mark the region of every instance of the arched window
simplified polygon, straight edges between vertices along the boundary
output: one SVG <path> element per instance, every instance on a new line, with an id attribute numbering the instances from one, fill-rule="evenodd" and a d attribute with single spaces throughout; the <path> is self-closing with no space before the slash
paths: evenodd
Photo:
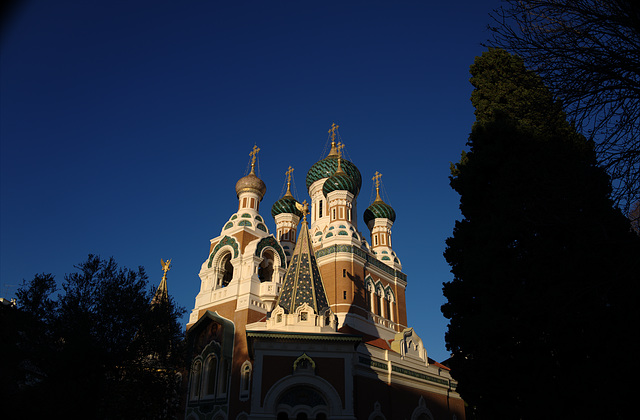
<path id="1" fill-rule="evenodd" d="M 386 292 L 385 290 L 386 300 L 385 298 L 386 306 L 386 311 L 387 317 L 390 321 L 395 322 L 396 322 L 395 317 L 395 298 L 393 293 L 390 287 L 387 287 Z"/>
<path id="2" fill-rule="evenodd" d="M 198 399 L 200 395 L 201 374 L 202 368 L 202 364 L 200 360 L 196 360 L 192 367 L 191 373 L 190 394 L 191 399 Z"/>
<path id="3" fill-rule="evenodd" d="M 382 286 L 379 282 L 376 287 L 376 292 L 377 308 L 376 314 L 379 316 L 383 317 L 385 316 L 384 311 L 384 298 L 385 294 Z"/>
<path id="4" fill-rule="evenodd" d="M 323 200 L 320 200 L 319 202 L 318 213 L 318 217 L 321 218 L 323 213 Z"/>
<path id="5" fill-rule="evenodd" d="M 216 356 L 212 354 L 206 359 L 205 366 L 205 396 L 214 396 L 215 392 L 216 379 L 218 366 L 218 360 Z"/>
<path id="6" fill-rule="evenodd" d="M 245 361 L 241 368 L 241 373 L 240 396 L 241 399 L 245 399 L 249 397 L 250 391 L 251 376 L 252 370 L 252 366 L 249 361 Z"/>
<path id="7" fill-rule="evenodd" d="M 226 287 L 233 278 L 233 270 L 234 272 L 233 266 L 231 262 L 231 253 L 227 253 L 222 259 L 220 264 L 222 276 L 220 280 L 219 286 Z"/>
<path id="8" fill-rule="evenodd" d="M 258 273 L 260 282 L 268 282 L 272 281 L 273 271 L 274 271 L 273 267 L 274 259 L 273 252 L 266 250 L 263 253 L 263 260 L 259 266 Z"/>

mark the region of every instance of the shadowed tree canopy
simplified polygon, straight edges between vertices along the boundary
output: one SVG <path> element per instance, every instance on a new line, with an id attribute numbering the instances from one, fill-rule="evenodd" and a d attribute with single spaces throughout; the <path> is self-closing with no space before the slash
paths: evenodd
<path id="1" fill-rule="evenodd" d="M 504 48 L 522 57 L 529 68 L 541 76 L 557 98 L 562 101 L 570 117 L 582 131 L 595 140 L 599 161 L 613 178 L 614 198 L 626 213 L 640 197 L 640 3 L 636 0 L 506 0 L 506 5 L 493 12 L 491 45 Z"/>
<path id="2" fill-rule="evenodd" d="M 640 268 L 640 238 L 630 231 L 629 223 L 609 198 L 610 184 L 606 172 L 597 165 L 593 146 L 568 123 L 561 107 L 537 75 L 527 70 L 522 60 L 500 49 L 489 49 L 471 65 L 472 100 L 477 118 L 460 162 L 452 166 L 451 185 L 459 194 L 463 219 L 457 222 L 444 254 L 455 277 L 442 288 L 447 301 L 441 309 L 450 322 L 446 337 L 453 377 L 459 381 L 459 390 L 478 418 L 528 419 L 533 418 L 612 418 L 624 414 L 633 400 L 631 390 L 619 386 L 629 374 L 638 372 L 636 337 L 627 327 L 640 321 L 636 301 Z"/>
<path id="3" fill-rule="evenodd" d="M 49 274 L 38 275 L 29 282 L 24 282 L 17 293 L 18 307 L 2 313 L 3 319 L 14 319 L 12 333 L 3 345 L 12 351 L 9 360 L 3 360 L 3 368 L 14 380 L 13 385 L 4 390 L 9 402 L 3 408 L 5 412 L 29 418 L 63 412 L 65 418 L 125 419 L 130 418 L 164 419 L 175 418 L 179 415 L 180 370 L 183 364 L 183 331 L 178 321 L 184 310 L 175 306 L 170 298 L 151 303 L 153 292 L 149 287 L 144 269 L 133 270 L 119 267 L 114 260 L 89 255 L 88 259 L 75 267 L 77 271 L 66 275 L 59 295 L 54 296 L 57 290 L 54 278 Z"/>

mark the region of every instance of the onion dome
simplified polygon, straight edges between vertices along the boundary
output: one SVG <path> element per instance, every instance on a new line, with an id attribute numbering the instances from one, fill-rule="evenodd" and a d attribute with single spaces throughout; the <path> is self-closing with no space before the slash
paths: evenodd
<path id="1" fill-rule="evenodd" d="M 392 223 L 395 222 L 396 216 L 395 212 L 391 206 L 383 202 L 380 196 L 379 192 L 379 188 L 381 173 L 380 175 L 377 171 L 373 179 L 376 183 L 376 198 L 372 204 L 366 209 L 363 215 L 364 220 L 367 225 L 373 220 L 377 218 L 382 218 L 390 220 Z"/>
<path id="2" fill-rule="evenodd" d="M 366 225 L 370 223 L 369 222 L 377 218 L 383 218 L 388 219 L 392 222 L 394 222 L 396 218 L 395 212 L 391 206 L 385 203 L 381 200 L 376 199 L 365 211 L 363 217 Z"/>
<path id="3" fill-rule="evenodd" d="M 251 166 L 251 170 L 249 174 L 237 181 L 235 189 L 238 197 L 243 192 L 248 191 L 252 191 L 258 193 L 261 201 L 266 192 L 266 186 L 264 182 L 259 178 L 255 174 L 254 168 L 255 168 L 256 155 L 261 150 L 255 145 L 250 155 L 252 157 Z"/>
<path id="4" fill-rule="evenodd" d="M 253 169 L 250 173 L 237 181 L 235 189 L 238 196 L 245 191 L 250 191 L 257 192 L 260 196 L 260 200 L 265 195 L 266 191 L 266 186 L 264 182 L 254 174 Z"/>
<path id="5" fill-rule="evenodd" d="M 353 177 L 349 175 L 342 170 L 341 165 L 342 160 L 338 158 L 338 167 L 335 173 L 328 178 L 323 185 L 323 189 L 322 190 L 325 197 L 331 192 L 339 190 L 351 192 L 354 196 L 358 194 L 359 187 Z"/>
<path id="6" fill-rule="evenodd" d="M 308 190 L 314 182 L 324 178 L 328 178 L 337 172 L 339 156 L 333 143 L 331 150 L 327 157 L 315 163 L 308 172 L 306 178 L 306 185 Z M 360 172 L 356 166 L 352 162 L 342 159 L 341 160 L 341 166 L 343 171 L 352 178 L 354 184 L 354 188 L 349 189 L 354 195 L 358 194 L 362 185 L 362 177 Z"/>
<path id="7" fill-rule="evenodd" d="M 299 204 L 297 200 L 292 196 L 288 189 L 287 193 L 281 198 L 274 203 L 271 209 L 271 213 L 274 218 L 278 215 L 283 213 L 287 213 L 294 214 L 301 218 L 303 215 L 301 211 L 297 208 L 296 204 Z"/>

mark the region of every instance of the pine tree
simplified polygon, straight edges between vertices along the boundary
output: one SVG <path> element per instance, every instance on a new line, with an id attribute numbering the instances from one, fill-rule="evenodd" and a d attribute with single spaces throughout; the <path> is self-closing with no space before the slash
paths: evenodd
<path id="1" fill-rule="evenodd" d="M 452 168 L 451 187 L 459 193 L 463 219 L 457 222 L 444 254 L 452 268 L 453 280 L 444 284 L 443 292 L 448 301 L 441 309 L 450 322 L 446 336 L 453 376 L 459 380 L 459 390 L 478 418 L 592 417 L 598 413 L 609 419 L 623 414 L 630 403 L 630 390 L 621 389 L 622 378 L 638 370 L 635 356 L 629 357 L 629 350 L 638 348 L 629 325 L 638 325 L 640 316 L 633 299 L 639 294 L 640 240 L 630 232 L 628 220 L 612 205 L 609 177 L 597 164 L 593 144 L 577 133 L 538 76 L 526 69 L 521 59 L 499 49 L 491 49 L 476 59 L 471 69 L 476 120 L 467 144 L 470 150 Z"/>

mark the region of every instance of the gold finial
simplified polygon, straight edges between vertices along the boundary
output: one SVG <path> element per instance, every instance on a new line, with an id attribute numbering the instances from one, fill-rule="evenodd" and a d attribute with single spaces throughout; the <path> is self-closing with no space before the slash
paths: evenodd
<path id="1" fill-rule="evenodd" d="M 339 142 L 338 142 L 336 146 L 336 149 L 338 157 L 338 166 L 336 172 L 337 173 L 341 173 L 343 172 L 341 166 L 341 153 L 342 149 L 346 146 L 343 143 Z"/>
<path id="2" fill-rule="evenodd" d="M 260 150 L 255 144 L 252 150 L 249 154 L 251 157 L 251 173 L 254 173 L 254 170 L 256 158 L 257 155 Z"/>
<path id="3" fill-rule="evenodd" d="M 291 195 L 290 188 L 292 173 L 295 170 L 290 165 L 287 171 L 286 170 L 287 180 L 287 191 L 285 194 L 285 196 L 289 195 L 289 196 Z"/>
<path id="4" fill-rule="evenodd" d="M 382 201 L 380 197 L 379 192 L 380 178 L 383 175 L 376 171 L 374 176 L 371 180 L 375 181 L 376 189 L 376 197 L 375 201 Z"/>
<path id="5" fill-rule="evenodd" d="M 309 212 L 308 208 L 309 208 L 308 204 L 305 199 L 302 203 L 302 204 L 296 202 L 296 208 L 303 213 L 303 220 L 306 224 L 306 216 Z"/>
<path id="6" fill-rule="evenodd" d="M 335 144 L 336 132 L 339 127 L 339 126 L 334 123 L 332 123 L 332 127 L 331 128 L 328 132 L 331 134 L 332 146 Z"/>
<path id="7" fill-rule="evenodd" d="M 337 133 L 336 133 L 339 126 L 334 123 L 332 123 L 332 128 L 327 132 L 330 133 L 331 139 L 331 149 L 329 153 L 329 155 L 335 155 L 337 154 L 335 141 L 336 139 Z"/>
<path id="8" fill-rule="evenodd" d="M 165 262 L 161 257 L 161 265 L 163 269 L 163 279 L 166 279 L 167 272 L 170 270 L 171 259 L 170 259 Z"/>

